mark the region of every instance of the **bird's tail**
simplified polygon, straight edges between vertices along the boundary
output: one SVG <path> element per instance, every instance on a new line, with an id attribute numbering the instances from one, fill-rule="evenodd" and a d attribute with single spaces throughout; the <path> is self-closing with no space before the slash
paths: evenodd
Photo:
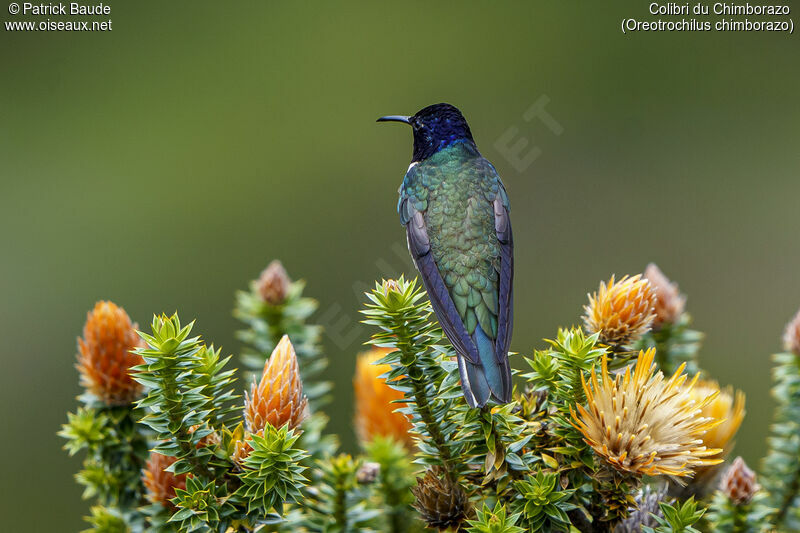
<path id="1" fill-rule="evenodd" d="M 472 338 L 477 348 L 480 361 L 477 365 L 461 355 L 457 356 L 462 387 L 467 403 L 472 407 L 483 407 L 488 401 L 490 397 L 498 403 L 506 403 L 511 400 L 512 380 L 507 354 L 502 354 L 498 357 L 495 351 L 495 342 L 486 335 L 480 325 L 476 325 Z"/>

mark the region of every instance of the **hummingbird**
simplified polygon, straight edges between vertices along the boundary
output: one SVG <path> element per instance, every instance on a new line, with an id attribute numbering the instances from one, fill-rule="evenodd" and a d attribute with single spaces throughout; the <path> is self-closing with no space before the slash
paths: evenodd
<path id="1" fill-rule="evenodd" d="M 454 105 L 442 103 L 425 107 L 412 116 L 393 115 L 380 117 L 377 122 L 401 122 L 411 126 L 413 133 L 413 156 L 400 188 L 397 208 L 401 222 L 405 226 L 409 251 L 423 282 L 440 325 L 456 352 L 463 394 L 470 407 L 484 407 L 490 399 L 501 404 L 511 401 L 512 379 L 508 356 L 513 324 L 513 245 L 508 196 L 495 167 L 480 154 L 464 116 Z"/>

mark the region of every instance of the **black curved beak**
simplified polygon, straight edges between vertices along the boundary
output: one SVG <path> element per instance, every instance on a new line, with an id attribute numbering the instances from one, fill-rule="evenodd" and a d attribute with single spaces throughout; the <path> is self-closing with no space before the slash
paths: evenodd
<path id="1" fill-rule="evenodd" d="M 408 116 L 394 115 L 390 115 L 388 116 L 384 116 L 377 119 L 377 122 L 390 122 L 388 121 L 400 122 L 410 124 L 410 118 L 412 118 Z"/>

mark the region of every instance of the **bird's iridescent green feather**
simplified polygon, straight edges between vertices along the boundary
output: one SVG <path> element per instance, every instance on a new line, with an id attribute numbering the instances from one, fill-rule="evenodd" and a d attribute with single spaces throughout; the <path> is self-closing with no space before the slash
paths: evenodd
<path id="1" fill-rule="evenodd" d="M 499 178 L 493 167 L 468 143 L 455 143 L 409 169 L 401 188 L 401 210 L 404 198 L 418 211 L 423 212 L 432 254 L 468 334 L 473 335 L 477 323 L 491 339 L 496 339 L 498 323 L 498 278 L 500 255 L 499 244 L 495 229 L 494 199 L 500 194 L 506 207 L 507 200 Z M 401 212 L 401 219 L 408 215 Z"/>

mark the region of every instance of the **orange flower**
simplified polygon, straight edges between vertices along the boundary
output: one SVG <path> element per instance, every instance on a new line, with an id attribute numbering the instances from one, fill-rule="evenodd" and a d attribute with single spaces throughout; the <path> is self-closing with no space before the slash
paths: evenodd
<path id="1" fill-rule="evenodd" d="M 583 435 L 585 440 L 601 458 L 617 470 L 637 475 L 691 476 L 697 467 L 718 464 L 722 460 L 711 457 L 719 454 L 720 449 L 710 449 L 703 444 L 702 437 L 705 432 L 716 426 L 716 420 L 703 416 L 701 410 L 717 396 L 712 395 L 697 403 L 689 393 L 697 377 L 688 385 L 684 387 L 686 376 L 683 372 L 683 365 L 667 380 L 661 372 L 655 373 L 655 348 L 640 352 L 632 374 L 630 365 L 624 372 L 613 377 L 608 373 L 607 358 L 603 359 L 600 377 L 592 370 L 589 384 L 582 378 L 583 388 L 587 398 L 587 407 L 578 406 L 578 414 L 572 412 L 573 424 Z"/>
<path id="2" fill-rule="evenodd" d="M 285 301 L 291 281 L 285 269 L 279 260 L 273 260 L 262 272 L 259 278 L 256 282 L 256 287 L 261 298 L 266 302 L 272 305 L 277 305 Z"/>
<path id="3" fill-rule="evenodd" d="M 584 307 L 585 311 L 584 322 L 590 334 L 599 333 L 600 342 L 611 345 L 625 345 L 636 340 L 649 330 L 656 315 L 654 310 L 656 299 L 656 295 L 649 281 L 638 275 L 631 277 L 625 276 L 618 281 L 612 276 L 608 283 L 601 283 L 597 292 L 589 296 L 589 305 Z"/>
<path id="4" fill-rule="evenodd" d="M 374 362 L 386 356 L 391 350 L 384 348 L 374 348 L 369 351 L 359 355 L 356 364 L 356 371 L 353 381 L 355 393 L 355 428 L 357 436 L 362 443 L 366 443 L 370 441 L 376 436 L 390 437 L 403 444 L 409 449 L 414 448 L 414 443 L 409 432 L 411 428 L 411 424 L 407 416 L 394 410 L 405 404 L 393 403 L 404 398 L 403 393 L 392 388 L 379 376 L 390 369 L 390 365 L 375 365 Z"/>
<path id="5" fill-rule="evenodd" d="M 129 369 L 133 366 L 143 363 L 143 359 L 129 351 L 144 345 L 136 332 L 137 325 L 132 323 L 126 312 L 112 302 L 100 301 L 88 315 L 83 331 L 83 338 L 78 339 L 79 350 L 77 367 L 81 376 L 81 383 L 89 392 L 108 405 L 124 405 L 132 403 L 142 392 L 142 386 L 130 376 Z"/>
<path id="6" fill-rule="evenodd" d="M 142 480 L 147 492 L 147 497 L 150 502 L 159 504 L 174 510 L 174 505 L 169 501 L 176 496 L 175 489 L 185 489 L 186 473 L 176 476 L 171 472 L 164 470 L 178 460 L 174 457 L 166 456 L 156 452 L 151 452 L 143 472 Z"/>
<path id="7" fill-rule="evenodd" d="M 307 399 L 303 394 L 296 353 L 288 337 L 284 335 L 266 363 L 259 383 L 253 382 L 250 393 L 245 395 L 244 415 L 248 432 L 259 434 L 267 424 L 279 428 L 286 424 L 293 430 L 307 417 Z"/>

